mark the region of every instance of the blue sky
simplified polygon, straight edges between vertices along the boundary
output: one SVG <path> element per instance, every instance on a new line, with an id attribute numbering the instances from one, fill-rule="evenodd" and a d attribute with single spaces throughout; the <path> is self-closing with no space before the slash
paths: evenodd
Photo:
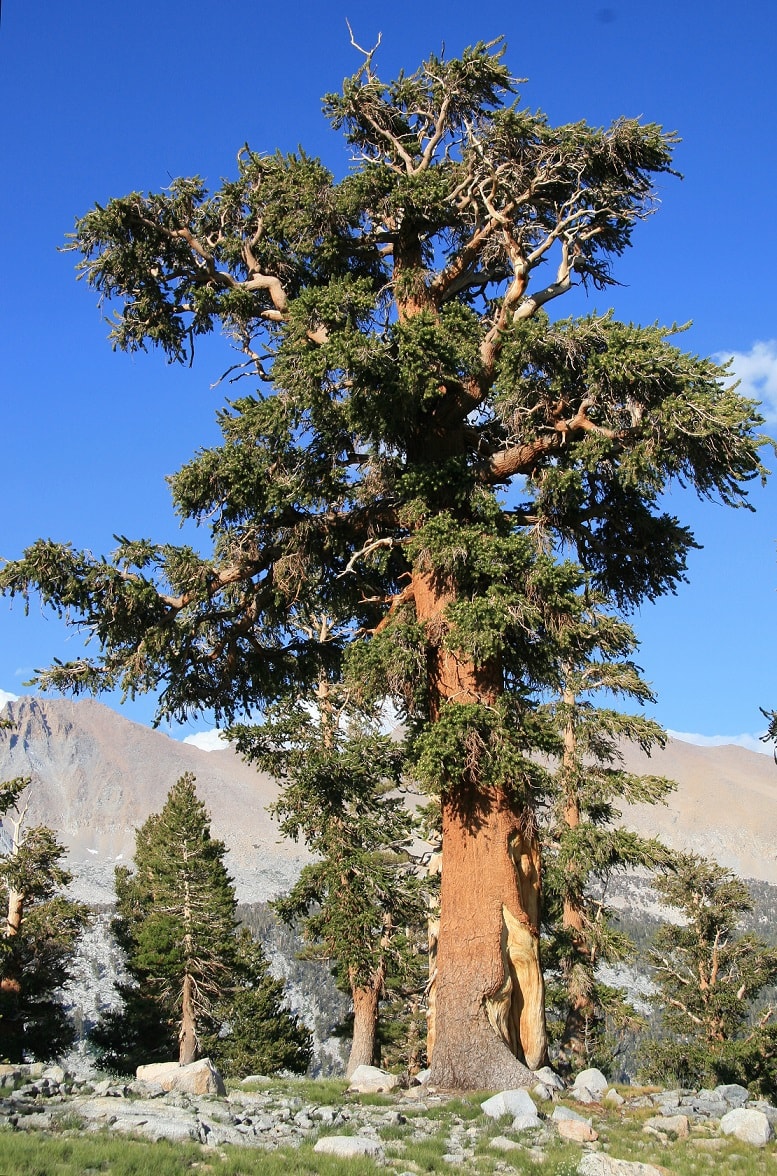
<path id="1" fill-rule="evenodd" d="M 523 101 L 558 123 L 583 119 L 600 126 L 621 115 L 642 116 L 681 133 L 676 165 L 686 178 L 661 181 L 661 210 L 636 233 L 635 247 L 616 265 L 621 287 L 588 300 L 581 290 L 564 299 L 563 314 L 612 308 L 626 321 L 694 322 L 683 343 L 697 353 L 736 356 L 736 370 L 777 428 L 777 332 L 772 267 L 777 248 L 773 5 L 761 0 L 740 7 L 714 0 L 639 4 L 558 0 L 552 7 L 519 3 L 486 10 L 471 4 L 396 0 L 387 6 L 352 0 L 272 5 L 253 0 L 138 0 L 131 5 L 83 0 L 5 0 L 0 28 L 0 383 L 2 388 L 0 557 L 13 558 L 37 536 L 69 541 L 100 554 L 111 550 L 113 534 L 176 539 L 165 480 L 195 449 L 218 439 L 214 419 L 224 391 L 211 386 L 230 361 L 226 345 L 217 338 L 201 346 L 193 370 L 167 367 L 161 357 L 112 354 L 94 297 L 74 280 L 74 257 L 57 251 L 77 216 L 112 196 L 164 187 L 174 176 L 200 174 L 213 182 L 233 173 L 236 152 L 247 141 L 256 151 L 305 147 L 340 174 L 349 166 L 344 146 L 320 115 L 320 97 L 357 68 L 360 60 L 349 44 L 347 17 L 360 44 L 371 46 L 382 33 L 378 70 L 387 77 L 444 46 L 449 57 L 476 40 L 506 35 L 509 67 L 520 78 Z M 660 698 L 654 716 L 671 730 L 708 737 L 756 734 L 762 727 L 759 705 L 777 705 L 777 509 L 777 481 L 752 491 L 755 515 L 698 502 L 688 493 L 673 494 L 670 507 L 693 527 L 704 549 L 691 555 L 688 585 L 633 618 L 643 644 L 638 658 Z M 54 620 L 0 600 L 0 696 L 22 693 L 33 668 L 78 653 L 78 640 Z M 139 721 L 150 721 L 153 703 L 141 699 L 125 711 Z"/>

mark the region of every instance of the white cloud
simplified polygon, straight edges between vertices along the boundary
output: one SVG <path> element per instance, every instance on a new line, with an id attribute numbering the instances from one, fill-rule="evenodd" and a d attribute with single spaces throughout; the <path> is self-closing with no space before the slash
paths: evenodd
<path id="1" fill-rule="evenodd" d="M 225 750 L 230 746 L 228 742 L 217 728 L 212 730 L 195 733 L 184 738 L 183 742 L 196 747 L 207 752 Z"/>
<path id="2" fill-rule="evenodd" d="M 667 734 L 673 739 L 705 747 L 732 745 L 740 746 L 748 750 L 767 755 L 774 755 L 774 742 L 763 742 L 758 734 L 745 733 L 737 735 L 716 735 L 710 736 L 693 733 L 681 732 L 667 729 Z"/>
<path id="3" fill-rule="evenodd" d="M 8 702 L 13 702 L 17 701 L 19 696 L 13 693 L 0 689 L 0 710 L 2 710 Z"/>
<path id="4" fill-rule="evenodd" d="M 762 341 L 756 341 L 748 352 L 720 352 L 714 357 L 719 363 L 731 359 L 733 376 L 740 382 L 738 390 L 742 395 L 761 402 L 763 414 L 770 426 L 777 424 L 777 339 Z"/>

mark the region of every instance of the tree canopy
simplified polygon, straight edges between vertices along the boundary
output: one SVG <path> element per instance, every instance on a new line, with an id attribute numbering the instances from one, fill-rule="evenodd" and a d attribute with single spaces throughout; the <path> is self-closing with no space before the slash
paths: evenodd
<path id="1" fill-rule="evenodd" d="M 443 862 L 433 1075 L 440 1086 L 483 1086 L 526 1079 L 517 1060 L 540 1065 L 546 1051 L 538 950 L 540 861 L 532 810 L 537 739 L 532 691 L 551 673 L 554 632 L 583 576 L 624 607 L 676 588 L 693 535 L 663 504 L 664 490 L 676 483 L 734 506 L 746 505 L 747 482 L 763 474 L 757 408 L 731 388 L 724 368 L 680 349 L 681 327 L 622 323 L 609 313 L 552 319 L 558 300 L 580 288 L 605 292 L 616 284 L 614 265 L 656 205 L 656 180 L 671 172 L 675 134 L 630 118 L 599 129 L 580 122 L 557 127 L 520 105 L 501 41 L 477 44 L 452 61 L 432 55 L 418 69 L 386 83 L 376 72 L 375 51 L 362 51 L 359 70 L 324 101 L 324 113 L 351 150 L 351 169 L 339 180 L 310 155 L 239 151 L 236 176 L 210 191 L 200 177 L 179 179 L 157 194 L 134 193 L 96 206 L 77 221 L 70 245 L 85 281 L 113 311 L 111 340 L 121 350 L 157 347 L 172 362 L 190 362 L 199 336 L 221 328 L 238 349 L 227 375 L 235 394 L 219 415 L 224 442 L 198 454 L 169 480 L 176 512 L 210 532 L 199 548 L 123 538 L 108 560 L 59 542 L 39 541 L 0 572 L 0 589 L 27 597 L 32 593 L 89 633 L 93 654 L 40 672 L 40 684 L 79 690 L 160 691 L 160 714 L 179 716 L 206 709 L 230 720 L 269 704 L 313 697 L 321 676 L 346 684 L 364 708 L 391 698 L 413 734 L 411 768 L 442 800 Z"/>

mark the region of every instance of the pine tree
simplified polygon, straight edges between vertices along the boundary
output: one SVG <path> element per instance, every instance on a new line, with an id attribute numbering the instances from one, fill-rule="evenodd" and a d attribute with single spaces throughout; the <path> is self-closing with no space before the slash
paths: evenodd
<path id="1" fill-rule="evenodd" d="M 407 851 L 415 824 L 400 795 L 402 749 L 398 741 L 370 730 L 347 705 L 347 695 L 337 686 L 321 678 L 314 707 L 302 705 L 269 713 L 261 727 L 242 726 L 231 730 L 243 755 L 277 776 L 283 789 L 273 808 L 285 836 L 304 841 L 316 860 L 303 868 L 300 878 L 288 895 L 273 904 L 276 912 L 286 922 L 301 924 L 306 956 L 331 961 L 338 986 L 351 996 L 354 1015 L 352 1042 L 345 1074 L 349 1077 L 358 1065 L 378 1062 L 379 1007 L 388 983 L 399 983 L 413 965 L 413 932 L 423 925 L 426 912 L 424 885 Z"/>
<path id="2" fill-rule="evenodd" d="M 282 1071 L 305 1073 L 312 1057 L 312 1035 L 300 1018 L 285 1007 L 285 995 L 283 982 L 273 977 L 261 947 L 244 927 L 239 933 L 237 942 L 239 970 L 235 987 L 227 1000 L 216 1006 L 215 1013 L 220 1026 L 218 1033 L 210 1035 L 205 1041 L 207 1052 L 224 1076 L 240 1079 L 252 1074 L 270 1075 Z"/>
<path id="3" fill-rule="evenodd" d="M 432 1073 L 438 1086 L 481 1088 L 525 1082 L 547 1052 L 538 939 L 541 878 L 530 761 L 533 690 L 547 660 L 547 616 L 579 574 L 554 562 L 553 552 L 572 551 L 598 586 L 620 605 L 654 598 L 682 581 L 693 534 L 661 505 L 663 492 L 675 481 L 732 506 L 745 504 L 747 482 L 762 473 L 756 408 L 726 385 L 724 369 L 678 348 L 680 328 L 619 323 L 611 314 L 552 319 L 558 301 L 615 285 L 612 267 L 655 206 L 655 181 L 671 172 L 674 135 L 625 117 L 600 130 L 580 122 L 558 127 L 520 105 L 499 42 L 477 44 L 455 60 L 432 56 L 415 71 L 385 83 L 376 72 L 375 51 L 363 51 L 359 70 L 325 101 L 325 114 L 352 151 L 352 168 L 338 181 L 311 155 L 240 151 L 236 176 L 210 193 L 200 178 L 174 180 L 163 192 L 114 198 L 78 219 L 72 239 L 86 283 L 113 306 L 112 344 L 129 352 L 154 345 L 173 361 L 189 362 L 197 337 L 223 328 L 239 350 L 229 378 L 245 377 L 220 417 L 224 443 L 200 453 L 170 480 L 177 514 L 211 527 L 212 552 L 123 538 L 110 560 L 42 540 L 0 571 L 0 590 L 29 597 L 31 592 L 87 630 L 97 653 L 43 672 L 38 682 L 74 691 L 161 689 L 160 714 L 178 716 L 209 708 L 230 720 L 275 702 L 311 697 L 322 672 L 358 692 L 391 697 L 412 730 L 416 772 L 442 802 L 443 862 Z"/>
<path id="4" fill-rule="evenodd" d="M 611 1064 L 609 1026 L 633 1027 L 635 1016 L 620 992 L 597 977 L 597 965 L 620 961 L 633 953 L 633 943 L 618 929 L 606 904 L 606 884 L 614 872 L 628 868 L 665 866 L 670 853 L 654 839 L 646 839 L 617 825 L 620 803 L 661 803 L 674 786 L 670 780 L 655 776 L 637 776 L 624 770 L 621 742 L 639 745 L 645 753 L 664 745 L 665 735 L 658 725 L 641 715 L 626 714 L 598 703 L 602 693 L 642 703 L 655 700 L 632 658 L 638 642 L 631 628 L 606 608 L 606 598 L 589 590 L 578 597 L 558 633 L 559 675 L 556 696 L 545 706 L 561 744 L 560 760 L 552 779 L 543 833 L 544 877 L 544 922 L 548 933 L 544 953 L 545 964 L 559 978 L 553 986 L 553 1012 L 561 1021 L 558 1031 L 559 1060 L 565 1069 Z"/>
<path id="5" fill-rule="evenodd" d="M 27 778 L 18 778 L 0 785 L 0 813 L 13 830 L 0 860 L 0 890 L 5 900 L 4 926 L 0 943 L 0 1052 L 8 1061 L 19 1062 L 30 1058 L 48 1060 L 62 1055 L 74 1042 L 75 1030 L 58 998 L 68 983 L 70 969 L 80 934 L 90 916 L 86 905 L 67 899 L 61 891 L 71 882 L 71 875 L 60 863 L 65 851 L 52 830 L 44 826 L 24 828 L 27 807 L 25 793 L 31 781 Z"/>
<path id="6" fill-rule="evenodd" d="M 202 1042 L 215 1042 L 222 1030 L 227 1035 L 234 1000 L 238 1000 L 242 1035 L 252 999 L 246 994 L 262 992 L 266 1000 L 254 999 L 254 1014 L 269 1010 L 281 1043 L 298 1034 L 297 1054 L 287 1048 L 288 1056 L 304 1068 L 308 1060 L 306 1031 L 278 1006 L 278 992 L 267 980 L 259 946 L 250 947 L 236 932 L 234 889 L 224 864 L 225 845 L 211 836 L 208 812 L 196 795 L 194 776 L 187 773 L 174 785 L 161 812 L 152 815 L 137 832 L 133 872 L 123 866 L 116 869 L 117 916 L 113 929 L 125 953 L 132 983 L 121 988 L 124 1009 L 108 1016 L 92 1035 L 105 1060 L 126 1071 L 151 1060 L 165 1060 L 176 1047 L 180 1064 L 187 1064 L 202 1055 Z M 254 1027 L 258 1039 L 271 1033 L 268 1025 L 258 1020 Z"/>
<path id="7" fill-rule="evenodd" d="M 673 868 L 659 878 L 658 893 L 666 904 L 675 908 L 683 921 L 663 924 L 657 933 L 650 956 L 657 991 L 654 1001 L 666 1036 L 648 1041 L 641 1052 L 642 1071 L 649 1080 L 670 1081 L 688 1087 L 737 1081 L 772 1097 L 777 1091 L 777 1027 L 772 1022 L 773 1006 L 758 1007 L 759 994 L 777 981 L 777 950 L 753 935 L 739 931 L 740 918 L 752 908 L 747 884 L 715 862 L 690 854 L 677 856 Z"/>

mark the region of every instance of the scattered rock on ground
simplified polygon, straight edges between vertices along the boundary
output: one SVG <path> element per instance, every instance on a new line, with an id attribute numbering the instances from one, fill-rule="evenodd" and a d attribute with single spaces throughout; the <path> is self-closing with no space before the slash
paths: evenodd
<path id="1" fill-rule="evenodd" d="M 577 1176 L 667 1176 L 667 1169 L 650 1164 L 619 1159 L 611 1157 L 601 1152 L 589 1152 L 582 1157 L 577 1167 Z"/>
<path id="2" fill-rule="evenodd" d="M 348 1099 L 334 1105 L 319 1105 L 287 1085 L 279 1088 L 270 1081 L 260 1090 L 232 1089 L 226 1097 L 165 1087 L 171 1070 L 180 1074 L 182 1067 L 145 1070 L 136 1081 L 76 1079 L 62 1068 L 37 1065 L 0 1066 L 0 1126 L 16 1130 L 110 1132 L 155 1140 L 198 1141 L 206 1147 L 236 1146 L 269 1150 L 308 1143 L 329 1154 L 368 1156 L 380 1164 L 403 1149 L 405 1140 L 381 1138 L 387 1130 L 408 1123 L 407 1145 L 434 1137 L 444 1141 L 446 1160 L 463 1171 L 477 1171 L 477 1148 L 485 1146 L 505 1157 L 491 1159 L 496 1171 L 507 1172 L 543 1161 L 555 1134 L 586 1149 L 575 1161 L 577 1176 L 655 1176 L 672 1171 L 672 1148 L 678 1146 L 709 1153 L 709 1164 L 716 1162 L 718 1149 L 730 1150 L 732 1137 L 740 1150 L 762 1148 L 775 1135 L 777 1108 L 765 1101 L 749 1099 L 741 1106 L 746 1089 L 732 1084 L 711 1090 L 631 1091 L 624 1086 L 617 1119 L 648 1109 L 645 1128 L 661 1146 L 664 1166 L 621 1159 L 596 1142 L 609 1122 L 603 1107 L 593 1106 L 588 1117 L 557 1101 L 550 1116 L 539 1112 L 526 1089 L 502 1091 L 482 1103 L 483 1115 L 472 1120 L 452 1113 L 443 1123 L 433 1112 L 447 1103 L 444 1095 L 423 1087 L 394 1091 L 391 1106 L 375 1106 Z M 492 1140 L 493 1121 L 511 1115 L 513 1122 Z M 777 1151 L 772 1144 L 762 1161 L 773 1166 Z M 602 1086 L 588 1075 L 598 1095 Z M 378 1071 L 381 1086 L 385 1085 L 386 1072 Z M 720 1117 L 710 1112 L 723 1107 Z"/>
<path id="3" fill-rule="evenodd" d="M 500 1092 L 481 1103 L 481 1108 L 485 1114 L 494 1119 L 498 1119 L 502 1116 L 509 1114 L 514 1116 L 529 1115 L 536 1117 L 537 1113 L 535 1104 L 528 1091 L 524 1089 L 515 1089 Z"/>
<path id="4" fill-rule="evenodd" d="M 379 1141 L 368 1137 L 359 1135 L 360 1136 L 325 1136 L 318 1140 L 314 1147 L 315 1152 L 335 1155 L 344 1158 L 359 1156 L 382 1157 L 383 1149 Z"/>
<path id="5" fill-rule="evenodd" d="M 598 1140 L 598 1134 L 587 1122 L 569 1118 L 558 1120 L 556 1125 L 559 1137 L 569 1141 L 581 1143 L 593 1142 Z"/>
<path id="6" fill-rule="evenodd" d="M 753 1146 L 762 1147 L 772 1138 L 772 1131 L 770 1123 L 766 1115 L 760 1110 L 738 1107 L 725 1114 L 720 1121 L 720 1130 L 725 1135 L 731 1135 L 740 1140 Z"/>
<path id="7" fill-rule="evenodd" d="M 138 1080 L 157 1084 L 167 1091 L 174 1090 L 189 1094 L 202 1095 L 208 1094 L 225 1095 L 226 1091 L 222 1078 L 209 1058 L 203 1058 L 187 1065 L 180 1065 L 176 1062 L 150 1064 L 138 1066 L 136 1076 Z"/>
<path id="8" fill-rule="evenodd" d="M 351 1076 L 349 1087 L 349 1091 L 360 1093 L 378 1093 L 391 1091 L 398 1085 L 399 1079 L 394 1075 L 377 1067 L 361 1065 L 356 1068 Z"/>

